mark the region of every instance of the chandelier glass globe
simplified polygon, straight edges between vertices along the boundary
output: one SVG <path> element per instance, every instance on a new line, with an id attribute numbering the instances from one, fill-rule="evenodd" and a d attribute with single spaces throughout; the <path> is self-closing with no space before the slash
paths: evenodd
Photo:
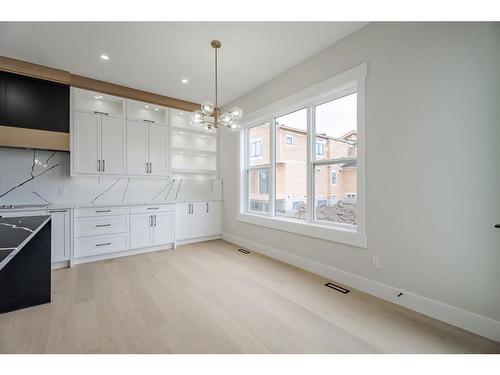
<path id="1" fill-rule="evenodd" d="M 209 101 L 206 101 L 201 104 L 201 111 L 206 115 L 212 115 L 214 112 L 214 108 L 215 110 L 214 104 Z"/>

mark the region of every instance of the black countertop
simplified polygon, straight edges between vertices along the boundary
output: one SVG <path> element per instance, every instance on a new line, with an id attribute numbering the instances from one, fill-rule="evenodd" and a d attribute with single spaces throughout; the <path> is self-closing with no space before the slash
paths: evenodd
<path id="1" fill-rule="evenodd" d="M 21 250 L 42 227 L 50 221 L 50 215 L 45 215 L 43 216 L 24 216 L 16 217 L 0 218 L 0 270 Z"/>

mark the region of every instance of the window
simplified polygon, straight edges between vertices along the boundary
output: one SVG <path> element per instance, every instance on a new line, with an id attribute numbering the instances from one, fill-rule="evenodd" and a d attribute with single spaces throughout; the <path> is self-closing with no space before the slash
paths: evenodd
<path id="1" fill-rule="evenodd" d="M 267 114 L 259 111 L 260 124 L 245 125 L 241 138 L 246 143 L 243 178 L 248 180 L 242 185 L 240 210 L 238 220 L 304 235 L 366 247 L 366 237 L 364 233 L 364 199 L 363 188 L 364 162 L 363 154 L 364 114 L 364 99 L 366 63 L 348 71 L 339 78 L 337 76 L 269 106 Z M 332 82 L 328 90 L 321 91 L 319 87 L 327 87 Z M 250 215 L 245 212 L 255 212 L 261 215 Z M 257 149 L 262 156 L 256 160 Z M 259 145 L 251 146 L 259 140 Z"/>
<path id="2" fill-rule="evenodd" d="M 320 155 L 322 156 L 324 155 L 325 145 L 324 143 L 320 143 L 316 142 L 315 145 L 315 151 L 316 155 Z"/>
<path id="3" fill-rule="evenodd" d="M 270 162 L 269 158 L 270 132 L 270 128 L 269 124 L 258 125 L 247 130 L 248 140 L 248 166 L 247 173 L 248 210 L 252 212 L 265 213 L 269 211 L 269 168 Z M 266 183 L 264 183 L 264 175 Z"/>
<path id="4" fill-rule="evenodd" d="M 250 144 L 250 157 L 254 158 L 263 156 L 262 155 L 262 141 L 261 140 L 255 141 Z"/>
<path id="5" fill-rule="evenodd" d="M 276 158 L 275 177 L 275 215 L 304 220 L 307 214 L 306 202 L 307 198 L 307 111 L 308 109 L 304 108 L 297 111 L 275 118 L 275 132 L 276 136 L 275 151 Z M 293 148 L 284 147 L 288 137 L 287 132 L 293 131 L 295 143 Z"/>
<path id="6" fill-rule="evenodd" d="M 266 170 L 263 170 L 259 171 L 259 194 L 268 194 L 268 171 Z"/>

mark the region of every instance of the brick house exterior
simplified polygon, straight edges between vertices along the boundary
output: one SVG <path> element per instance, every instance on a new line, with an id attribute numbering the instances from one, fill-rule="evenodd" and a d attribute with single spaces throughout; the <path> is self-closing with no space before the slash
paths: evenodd
<path id="1" fill-rule="evenodd" d="M 306 203 L 307 181 L 307 135 L 305 131 L 281 125 L 276 132 L 276 213 L 289 216 L 300 217 L 300 209 Z M 356 159 L 343 163 L 317 166 L 315 173 L 316 207 L 332 206 L 339 202 L 356 205 L 356 186 L 357 170 Z M 269 167 L 270 160 L 269 133 L 269 124 L 249 129 L 249 166 L 254 167 L 249 170 L 249 187 L 250 209 L 256 211 L 268 211 Z M 356 158 L 356 132 L 352 131 L 339 138 L 330 137 L 323 134 L 316 136 L 315 156 L 317 160 L 347 158 Z"/>

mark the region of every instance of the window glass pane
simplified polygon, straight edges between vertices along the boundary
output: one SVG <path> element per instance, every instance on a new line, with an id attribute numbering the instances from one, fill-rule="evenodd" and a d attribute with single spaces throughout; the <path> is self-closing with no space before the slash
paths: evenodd
<path id="1" fill-rule="evenodd" d="M 323 142 L 324 146 L 324 152 L 320 153 L 316 150 L 316 160 L 323 160 L 336 159 L 346 157 L 356 157 L 357 127 L 357 94 L 354 93 L 317 106 L 315 108 L 315 118 L 316 144 Z"/>
<path id="2" fill-rule="evenodd" d="M 249 205 L 248 210 L 253 212 L 268 213 L 269 211 L 269 169 L 256 169 L 249 169 L 247 173 L 248 173 L 248 184 L 249 200 L 248 198 Z"/>
<path id="3" fill-rule="evenodd" d="M 249 166 L 268 165 L 270 162 L 269 155 L 270 157 L 270 138 L 269 123 L 265 124 L 248 129 L 248 160 Z"/>
<path id="4" fill-rule="evenodd" d="M 315 219 L 317 220 L 357 225 L 357 165 L 356 160 L 352 160 L 341 163 L 336 163 L 325 165 L 316 165 L 314 169 L 315 203 Z"/>
<path id="5" fill-rule="evenodd" d="M 276 183 L 276 190 L 275 209 L 276 215 L 302 219 L 306 219 L 307 183 L 307 108 L 276 118 L 276 169 L 275 173 Z M 287 141 L 290 137 L 293 142 Z"/>

